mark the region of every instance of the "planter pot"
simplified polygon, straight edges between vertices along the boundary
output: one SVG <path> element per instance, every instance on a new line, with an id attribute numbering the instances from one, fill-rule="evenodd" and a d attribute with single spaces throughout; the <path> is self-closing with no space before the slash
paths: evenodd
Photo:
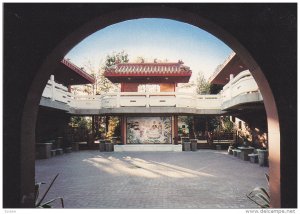
<path id="1" fill-rule="evenodd" d="M 114 150 L 114 144 L 110 143 L 105 143 L 105 151 L 108 152 L 113 152 Z"/>
<path id="2" fill-rule="evenodd" d="M 106 149 L 104 148 L 106 147 L 105 144 L 105 140 L 100 140 L 99 143 L 99 151 L 101 152 L 105 152 Z"/>
<path id="3" fill-rule="evenodd" d="M 101 152 L 105 152 L 105 147 L 106 149 L 105 143 L 99 143 L 99 151 Z"/>
<path id="4" fill-rule="evenodd" d="M 51 153 L 52 143 L 37 143 L 36 146 L 36 158 L 41 159 L 46 159 L 51 157 Z"/>
<path id="5" fill-rule="evenodd" d="M 258 160 L 259 166 L 268 166 L 268 150 L 257 150 L 258 156 Z"/>
<path id="6" fill-rule="evenodd" d="M 193 139 L 192 141 L 191 139 L 191 151 L 197 151 L 197 140 Z"/>
<path id="7" fill-rule="evenodd" d="M 191 151 L 191 143 L 189 142 L 182 142 L 182 151 Z"/>

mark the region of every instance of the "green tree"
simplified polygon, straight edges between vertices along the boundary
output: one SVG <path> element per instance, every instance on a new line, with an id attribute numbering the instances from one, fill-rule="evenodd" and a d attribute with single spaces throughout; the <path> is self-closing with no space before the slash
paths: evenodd
<path id="1" fill-rule="evenodd" d="M 111 54 L 107 54 L 107 55 L 104 62 L 100 60 L 98 64 L 94 63 L 89 60 L 85 65 L 85 70 L 87 70 L 91 75 L 95 77 L 96 82 L 92 85 L 86 85 L 84 89 L 85 92 L 89 94 L 95 95 L 99 95 L 118 90 L 118 84 L 113 83 L 104 76 L 104 73 L 106 69 L 117 64 L 118 63 L 128 63 L 129 61 L 128 55 L 125 51 L 121 51 L 119 52 L 114 52 Z M 96 138 L 100 137 L 100 132 L 103 132 L 103 127 L 108 127 L 104 124 L 111 119 L 110 118 L 110 117 L 103 119 L 102 117 L 96 116 L 92 116 L 92 131 L 93 133 Z M 108 130 L 105 131 L 108 132 Z"/>
<path id="2" fill-rule="evenodd" d="M 129 58 L 127 53 L 124 51 L 120 51 L 122 52 L 113 52 L 112 54 L 108 54 L 106 57 L 104 69 L 105 69 L 119 63 L 127 63 L 129 62 Z"/>
<path id="3" fill-rule="evenodd" d="M 199 72 L 197 77 L 196 86 L 196 93 L 201 95 L 206 94 L 210 94 L 210 84 L 206 79 L 202 72 Z"/>
<path id="4" fill-rule="evenodd" d="M 230 117 L 228 116 L 224 116 L 226 117 L 222 117 L 220 121 L 221 123 L 222 131 L 227 132 L 232 132 L 234 129 L 234 125 L 232 121 L 230 121 Z"/>

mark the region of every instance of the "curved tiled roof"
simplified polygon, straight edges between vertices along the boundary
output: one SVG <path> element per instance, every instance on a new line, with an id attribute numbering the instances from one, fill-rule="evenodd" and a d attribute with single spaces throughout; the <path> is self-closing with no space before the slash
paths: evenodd
<path id="1" fill-rule="evenodd" d="M 64 59 L 60 62 L 63 64 L 79 75 L 83 78 L 87 80 L 88 81 L 93 84 L 94 82 L 95 84 L 95 78 L 91 75 L 87 73 L 83 70 L 68 60 L 66 59 Z"/>
<path id="2" fill-rule="evenodd" d="M 105 70 L 104 76 L 108 78 L 111 81 L 115 83 L 129 82 L 133 83 L 184 83 L 188 82 L 191 76 L 192 72 L 188 66 L 183 65 L 182 60 L 177 63 L 155 63 L 157 62 L 151 63 L 120 63 L 110 67 Z"/>

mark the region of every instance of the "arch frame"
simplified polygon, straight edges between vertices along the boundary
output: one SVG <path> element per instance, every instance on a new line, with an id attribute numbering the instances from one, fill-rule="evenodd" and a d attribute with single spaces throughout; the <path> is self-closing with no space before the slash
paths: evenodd
<path id="1" fill-rule="evenodd" d="M 127 20 L 141 18 L 166 18 L 188 23 L 201 28 L 212 34 L 224 42 L 238 54 L 243 61 L 248 67 L 257 82 L 263 96 L 268 120 L 268 124 L 270 156 L 270 181 L 271 203 L 272 207 L 276 208 L 281 207 L 281 168 L 280 163 L 281 159 L 281 150 L 279 118 L 275 99 L 270 86 L 262 70 L 253 57 L 254 53 L 251 54 L 234 36 L 217 25 L 205 18 L 201 17 L 197 14 L 176 8 L 158 5 L 150 5 L 145 6 L 137 6 L 113 11 L 102 15 L 87 23 L 64 39 L 51 53 L 44 62 L 33 81 L 27 96 L 23 112 L 21 127 L 21 207 L 32 207 L 32 203 L 34 186 L 34 156 L 35 136 L 34 132 L 38 109 L 39 101 L 44 87 L 51 73 L 56 69 L 56 65 L 72 47 L 89 35 L 94 32 L 112 24 Z"/>

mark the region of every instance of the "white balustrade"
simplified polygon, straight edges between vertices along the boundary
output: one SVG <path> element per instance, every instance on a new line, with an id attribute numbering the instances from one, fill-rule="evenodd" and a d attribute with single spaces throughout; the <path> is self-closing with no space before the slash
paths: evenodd
<path id="1" fill-rule="evenodd" d="M 222 102 L 225 102 L 230 100 L 235 97 L 249 93 L 258 92 L 260 93 L 258 86 L 254 79 L 249 70 L 245 70 L 232 79 L 229 83 L 224 86 L 222 91 L 221 92 L 221 96 Z"/>
<path id="2" fill-rule="evenodd" d="M 53 101 L 57 101 L 68 104 L 71 104 L 72 100 L 72 99 L 74 95 L 68 92 L 68 89 L 64 86 L 60 84 L 56 83 L 52 80 L 49 80 L 43 92 L 42 96 L 46 98 L 50 98 Z"/>
<path id="3" fill-rule="evenodd" d="M 102 96 L 98 95 L 94 95 L 74 96 L 73 94 L 73 98 L 71 107 L 75 108 L 76 109 L 100 109 L 101 107 Z"/>
<path id="4" fill-rule="evenodd" d="M 221 102 L 220 95 L 198 95 L 196 100 L 195 101 L 196 108 L 201 109 L 221 109 Z"/>
<path id="5" fill-rule="evenodd" d="M 146 107 L 147 101 L 145 96 L 120 96 L 120 106 L 123 107 Z"/>
<path id="6" fill-rule="evenodd" d="M 89 95 L 79 96 L 69 93 L 66 87 L 56 83 L 52 80 L 49 80 L 43 92 L 43 97 L 48 98 L 54 101 L 58 101 L 66 104 L 75 109 L 93 109 L 110 108 L 133 107 L 178 107 L 202 109 L 221 109 L 222 103 L 240 95 L 253 92 L 259 92 L 258 86 L 249 71 L 244 71 L 231 80 L 228 84 L 224 86 L 220 94 L 214 95 L 198 95 L 186 93 L 174 92 L 157 92 L 155 93 L 127 92 L 107 93 L 103 95 Z"/>
<path id="7" fill-rule="evenodd" d="M 149 106 L 152 107 L 165 107 L 165 106 L 169 107 L 174 106 L 175 108 L 176 104 L 176 97 L 174 96 L 152 96 L 148 98 L 149 102 Z"/>

